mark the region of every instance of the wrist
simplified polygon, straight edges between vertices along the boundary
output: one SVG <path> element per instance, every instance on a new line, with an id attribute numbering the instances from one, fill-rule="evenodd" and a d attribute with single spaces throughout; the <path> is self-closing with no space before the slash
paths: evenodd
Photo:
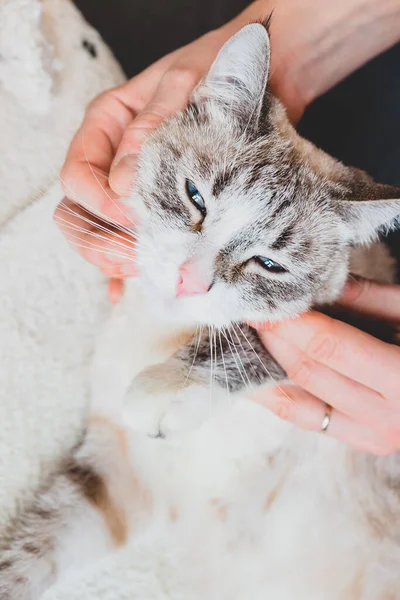
<path id="1" fill-rule="evenodd" d="M 272 15 L 270 31 L 271 45 L 271 57 L 270 80 L 273 90 L 286 107 L 290 119 L 295 122 L 300 118 L 306 106 L 302 87 L 297 85 L 296 73 L 300 48 L 298 46 L 293 54 L 297 60 L 288 60 L 291 53 L 288 46 L 284 41 L 285 37 L 276 32 L 275 21 L 276 10 L 275 5 L 279 0 L 256 0 L 237 16 L 218 30 L 219 35 L 226 40 L 250 22 L 265 21 Z M 285 46 L 285 53 L 281 52 Z M 285 0 L 280 0 L 283 5 Z M 280 17 L 279 22 L 283 21 Z"/>
<path id="2" fill-rule="evenodd" d="M 356 69 L 400 40 L 400 0 L 303 0 L 256 0 L 241 13 L 218 31 L 224 41 L 249 22 L 267 18 L 273 11 L 271 23 L 271 75 L 273 89 L 287 107 L 292 120 L 297 120 L 306 106 Z"/>
<path id="3" fill-rule="evenodd" d="M 335 10 L 321 18 L 315 13 L 314 27 L 307 27 L 306 34 L 296 40 L 296 36 L 292 35 L 293 43 L 288 44 L 281 57 L 279 68 L 287 72 L 286 83 L 287 93 L 298 93 L 307 105 L 371 59 L 389 48 L 400 40 L 400 0 L 352 0 L 336 0 Z M 299 17 L 299 26 L 306 25 L 306 20 L 313 19 L 313 13 L 304 11 Z M 274 44 L 274 28 L 272 24 L 272 44 Z M 296 22 L 296 14 L 291 17 Z M 279 26 L 276 33 L 279 34 Z"/>

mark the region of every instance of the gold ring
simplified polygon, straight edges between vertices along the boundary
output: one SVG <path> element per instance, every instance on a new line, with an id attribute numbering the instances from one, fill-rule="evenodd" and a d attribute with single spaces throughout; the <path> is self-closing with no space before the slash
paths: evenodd
<path id="1" fill-rule="evenodd" d="M 333 408 L 329 405 L 326 405 L 326 411 L 323 419 L 321 425 L 321 433 L 325 433 L 330 425 L 332 412 Z"/>

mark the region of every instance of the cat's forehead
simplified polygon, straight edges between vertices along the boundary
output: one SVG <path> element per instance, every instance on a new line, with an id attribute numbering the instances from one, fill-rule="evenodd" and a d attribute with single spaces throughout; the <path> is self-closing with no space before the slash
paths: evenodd
<path id="1" fill-rule="evenodd" d="M 165 180 L 164 188 L 176 189 L 176 181 L 190 178 L 204 196 L 205 201 L 209 203 L 209 220 L 215 217 L 215 224 L 220 227 L 222 220 L 226 233 L 241 239 L 241 244 L 254 239 L 283 248 L 295 239 L 304 240 L 311 235 L 326 237 L 326 233 L 321 226 L 320 216 L 329 209 L 329 191 L 324 188 L 323 179 L 319 178 L 295 146 L 296 138 L 290 139 L 278 126 L 265 136 L 256 138 L 237 129 L 233 121 L 222 114 L 217 115 L 202 114 L 201 119 L 195 114 L 182 113 L 165 124 L 154 139 L 156 143 L 158 160 L 157 181 Z M 246 236 L 241 234 L 247 228 Z"/>
<path id="2" fill-rule="evenodd" d="M 263 185 L 267 180 L 272 187 L 279 185 L 283 188 L 288 185 L 295 176 L 297 168 L 301 163 L 301 158 L 294 152 L 290 142 L 277 125 L 271 128 L 267 136 L 250 135 L 250 130 L 244 130 L 224 112 L 206 111 L 194 112 L 189 110 L 171 119 L 160 128 L 153 138 L 158 147 L 159 159 L 165 167 L 184 169 L 207 181 L 213 180 L 214 196 L 225 187 L 237 183 L 243 183 L 243 172 L 247 179 L 248 188 L 254 187 L 258 181 Z"/>

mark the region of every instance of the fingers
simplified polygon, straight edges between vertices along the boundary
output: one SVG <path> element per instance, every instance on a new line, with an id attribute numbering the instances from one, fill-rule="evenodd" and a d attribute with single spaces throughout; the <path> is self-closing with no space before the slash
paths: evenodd
<path id="1" fill-rule="evenodd" d="M 390 424 L 390 414 L 388 407 L 381 394 L 353 380 L 310 358 L 294 344 L 271 332 L 264 332 L 263 341 L 278 363 L 282 365 L 291 381 L 315 397 L 322 399 L 328 404 L 362 425 L 369 427 L 376 427 L 377 422 L 384 431 Z"/>
<path id="2" fill-rule="evenodd" d="M 124 134 L 110 172 L 110 184 L 115 191 L 122 196 L 127 196 L 133 189 L 137 159 L 143 142 L 147 135 L 169 117 L 186 106 L 192 91 L 199 79 L 199 75 L 195 70 L 178 65 L 165 73 L 161 80 L 153 99 L 127 128 Z"/>
<path id="3" fill-rule="evenodd" d="M 109 295 L 110 301 L 114 304 L 118 303 L 122 296 L 124 291 L 124 283 L 122 279 L 115 278 L 111 278 L 109 282 Z"/>
<path id="4" fill-rule="evenodd" d="M 340 300 L 340 304 L 365 314 L 391 321 L 400 322 L 400 285 L 379 284 L 366 280 L 361 280 L 350 279 L 347 283 L 343 294 Z"/>
<path id="5" fill-rule="evenodd" d="M 110 172 L 110 184 L 115 191 L 122 196 L 128 196 L 133 187 L 137 159 L 143 142 L 149 132 L 155 129 L 166 119 L 178 111 L 184 109 L 188 101 L 189 97 L 199 78 L 197 72 L 190 68 L 175 66 L 174 68 L 166 72 L 162 78 L 153 99 L 126 129 L 120 144 Z"/>
<path id="6" fill-rule="evenodd" d="M 297 319 L 287 320 L 274 326 L 273 330 L 274 334 L 294 344 L 304 353 L 307 358 L 320 363 L 355 381 L 384 395 L 392 395 L 393 387 L 398 385 L 395 375 L 398 371 L 400 356 L 400 348 L 380 341 L 348 325 L 318 313 L 309 313 Z M 268 331 L 260 332 L 261 339 L 268 345 Z M 387 377 L 388 372 L 394 377 Z"/>
<path id="7" fill-rule="evenodd" d="M 130 225 L 132 220 L 124 204 L 119 201 L 119 197 L 113 192 L 108 184 L 108 175 L 110 166 L 124 130 L 132 120 L 134 111 L 121 100 L 118 90 L 114 90 L 98 97 L 89 105 L 84 122 L 74 137 L 67 154 L 66 160 L 61 172 L 61 183 L 66 196 L 85 207 L 91 212 L 105 217 L 112 221 L 126 225 Z"/>
<path id="8" fill-rule="evenodd" d="M 84 207 L 91 213 L 102 217 L 113 223 L 130 226 L 135 222 L 135 216 L 125 202 L 121 201 L 120 196 L 109 186 L 109 174 L 111 165 L 126 128 L 131 124 L 134 116 L 144 108 L 156 90 L 160 77 L 174 57 L 172 53 L 136 77 L 119 87 L 108 91 L 95 98 L 89 105 L 82 125 L 72 140 L 60 177 L 63 190 L 67 197 Z"/>
<path id="9" fill-rule="evenodd" d="M 136 275 L 138 270 L 135 261 L 135 241 L 131 235 L 112 228 L 90 213 L 70 200 L 64 199 L 58 206 L 54 215 L 54 219 L 69 243 L 88 261 L 101 269 L 104 274 L 113 278 L 121 278 Z"/>
<path id="10" fill-rule="evenodd" d="M 113 190 L 121 196 L 128 196 L 134 186 L 137 159 L 143 142 L 147 135 L 169 117 L 186 107 L 193 90 L 201 78 L 205 75 L 228 33 L 221 33 L 211 32 L 198 40 L 168 56 L 157 67 L 164 70 L 151 100 L 143 109 L 126 129 L 111 167 L 110 176 L 110 184 Z"/>
<path id="11" fill-rule="evenodd" d="M 280 418 L 290 422 L 304 429 L 320 433 L 323 420 L 327 410 L 327 404 L 299 387 L 288 385 L 283 385 L 272 389 L 260 389 L 252 396 L 252 400 L 271 410 Z M 367 427 L 360 424 L 338 410 L 333 408 L 328 428 L 324 434 L 350 445 L 359 451 L 377 454 L 389 454 L 396 451 L 396 448 L 386 441 L 384 436 Z"/>

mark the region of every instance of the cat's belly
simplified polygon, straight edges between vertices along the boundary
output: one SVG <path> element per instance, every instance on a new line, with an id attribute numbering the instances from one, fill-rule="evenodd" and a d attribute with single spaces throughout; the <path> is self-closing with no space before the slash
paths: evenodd
<path id="1" fill-rule="evenodd" d="M 177 565 L 178 576 L 189 598 L 199 600 L 293 600 L 378 600 L 383 592 L 395 584 L 396 572 L 382 574 L 384 544 L 369 525 L 362 502 L 372 510 L 368 489 L 364 490 L 364 499 L 360 497 L 359 484 L 352 479 L 350 454 L 346 448 L 332 440 L 297 430 L 282 431 L 285 446 L 271 448 L 270 431 L 273 436 L 274 419 L 255 406 L 239 401 L 226 419 L 218 418 L 181 441 L 156 443 L 151 449 L 140 442 L 134 458 L 155 499 L 157 514 L 156 525 L 149 535 L 166 548 Z"/>

